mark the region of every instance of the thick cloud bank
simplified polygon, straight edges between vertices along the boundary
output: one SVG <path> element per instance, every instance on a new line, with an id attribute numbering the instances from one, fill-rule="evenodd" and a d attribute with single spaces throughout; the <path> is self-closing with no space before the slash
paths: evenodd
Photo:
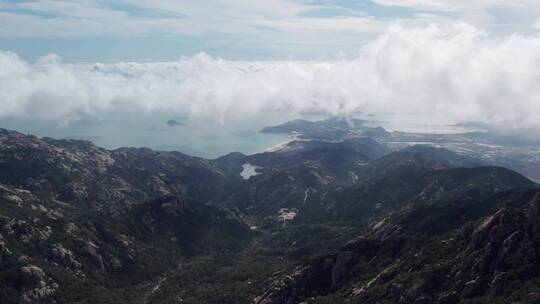
<path id="1" fill-rule="evenodd" d="M 361 49 L 355 58 L 323 62 L 282 61 L 278 62 L 249 62 L 227 61 L 202 54 L 174 62 L 156 63 L 66 64 L 54 56 L 47 56 L 35 63 L 25 62 L 12 53 L 0 51 L 0 117 L 71 120 L 88 115 L 99 115 L 107 111 L 123 109 L 174 111 L 188 115 L 222 120 L 237 119 L 245 115 L 264 115 L 267 111 L 320 112 L 334 114 L 346 114 L 358 111 L 370 112 L 421 113 L 459 120 L 478 120 L 512 128 L 537 128 L 540 117 L 540 35 L 492 36 L 465 24 L 446 27 L 433 26 L 421 28 L 392 28 Z"/>

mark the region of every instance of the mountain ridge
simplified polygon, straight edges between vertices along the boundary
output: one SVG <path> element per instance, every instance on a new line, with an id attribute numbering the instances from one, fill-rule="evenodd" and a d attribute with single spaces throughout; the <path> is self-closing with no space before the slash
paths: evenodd
<path id="1" fill-rule="evenodd" d="M 362 298 L 371 304 L 387 300 L 409 303 L 415 296 L 436 302 L 443 296 L 464 301 L 477 297 L 488 299 L 497 274 L 494 271 L 508 270 L 491 265 L 474 290 L 464 295 L 465 286 L 475 280 L 470 273 L 455 282 L 446 278 L 436 291 L 422 288 L 415 294 L 407 286 L 391 293 L 378 280 L 388 275 L 387 280 L 403 285 L 403 280 L 410 280 L 405 267 L 419 267 L 406 248 L 434 253 L 422 256 L 431 268 L 436 257 L 450 263 L 452 255 L 460 257 L 462 265 L 469 265 L 465 256 L 452 252 L 455 247 L 488 259 L 474 245 L 500 245 L 477 235 L 472 242 L 474 228 L 493 215 L 509 232 L 522 234 L 527 243 L 535 244 L 538 227 L 529 219 L 537 203 L 528 206 L 538 191 L 538 185 L 510 169 L 487 166 L 485 162 L 436 147 L 414 146 L 398 151 L 367 137 L 328 141 L 328 140 L 295 140 L 279 150 L 248 155 L 233 153 L 212 160 L 194 157 L 179 152 L 163 152 L 146 148 L 103 149 L 88 141 L 40 138 L 0 129 L 0 299 L 7 303 L 56 301 L 56 303 L 172 303 L 181 298 L 184 303 L 300 303 L 302 300 L 316 301 L 312 303 L 341 302 Z M 508 292 L 515 284 L 502 284 L 495 295 L 503 300 L 512 297 L 521 299 L 525 297 Z M 440 237 L 464 235 L 439 251 L 435 249 Z M 254 176 L 240 177 L 246 163 L 257 167 Z M 525 283 L 534 278 L 528 273 L 506 271 L 510 277 L 521 276 Z M 399 257 L 408 263 L 389 265 L 387 261 Z M 372 269 L 360 262 L 368 258 L 374 261 Z M 533 248 L 531 244 L 516 247 L 519 252 Z M 431 272 L 413 272 L 424 278 L 431 276 Z M 409 302 L 393 296 L 397 291 Z M 382 273 L 369 287 L 361 288 Z"/>

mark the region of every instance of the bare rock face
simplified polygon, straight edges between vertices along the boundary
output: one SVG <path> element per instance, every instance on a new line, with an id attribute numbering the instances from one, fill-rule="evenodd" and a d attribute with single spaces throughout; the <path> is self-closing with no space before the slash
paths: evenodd
<path id="1" fill-rule="evenodd" d="M 472 241 L 462 254 L 459 269 L 456 273 L 459 274 L 458 286 L 462 286 L 462 293 L 463 297 L 471 297 L 491 291 L 496 294 L 505 287 L 504 272 L 508 270 L 514 258 L 520 257 L 525 248 L 519 248 L 527 245 L 526 237 L 527 233 L 527 222 L 524 212 L 504 208 L 483 220 L 473 232 L 471 238 Z"/>
<path id="2" fill-rule="evenodd" d="M 274 280 L 270 288 L 261 296 L 253 299 L 253 304 L 291 304 L 298 303 L 299 297 L 301 296 L 302 282 L 309 280 L 309 276 L 312 270 L 311 265 L 306 265 L 298 268 L 291 274 L 278 279 Z"/>
<path id="3" fill-rule="evenodd" d="M 162 196 L 167 196 L 172 194 L 166 183 L 158 176 L 156 175 L 152 175 L 148 180 L 147 184 L 151 190 L 153 192 Z"/>
<path id="4" fill-rule="evenodd" d="M 346 250 L 331 255 L 325 258 L 319 258 L 311 264 L 299 266 L 292 274 L 283 276 L 279 278 L 274 278 L 270 288 L 261 296 L 254 299 L 252 304 L 278 304 L 287 303 L 285 304 L 299 303 L 306 295 L 331 292 L 340 288 L 344 282 L 350 269 L 348 268 L 354 264 L 357 257 L 354 252 Z"/>
<path id="5" fill-rule="evenodd" d="M 31 302 L 31 301 L 44 298 L 51 295 L 55 293 L 59 286 L 54 282 L 47 275 L 41 268 L 33 265 L 28 265 L 30 266 L 25 266 L 20 269 L 20 284 L 19 288 L 23 295 L 23 300 L 27 302 Z"/>
<path id="6" fill-rule="evenodd" d="M 79 269 L 82 265 L 77 259 L 73 253 L 73 252 L 67 249 L 61 244 L 55 244 L 49 249 L 48 254 L 48 258 L 53 261 L 67 268 L 72 269 Z"/>

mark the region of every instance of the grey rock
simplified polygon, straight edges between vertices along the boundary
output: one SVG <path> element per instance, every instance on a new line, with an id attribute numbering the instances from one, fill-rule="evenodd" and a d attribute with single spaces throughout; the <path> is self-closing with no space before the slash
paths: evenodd
<path id="1" fill-rule="evenodd" d="M 58 285 L 50 279 L 44 271 L 39 267 L 32 265 L 28 265 L 30 266 L 25 266 L 20 269 L 20 278 L 21 282 L 20 286 L 20 290 L 22 293 L 22 297 L 24 301 L 29 302 L 33 300 L 44 298 L 51 295 L 55 293 L 58 288 Z"/>
<path id="2" fill-rule="evenodd" d="M 78 261 L 73 252 L 67 249 L 61 244 L 54 244 L 48 251 L 48 258 L 53 261 L 67 268 L 72 269 L 76 269 L 81 268 L 82 264 Z"/>

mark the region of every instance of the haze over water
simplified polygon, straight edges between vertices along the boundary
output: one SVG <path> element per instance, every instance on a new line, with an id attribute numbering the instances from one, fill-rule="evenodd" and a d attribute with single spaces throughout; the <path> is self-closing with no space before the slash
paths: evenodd
<path id="1" fill-rule="evenodd" d="M 178 151 L 191 155 L 209 158 L 215 158 L 233 152 L 241 152 L 247 154 L 252 154 L 266 150 L 289 141 L 291 137 L 285 134 L 271 134 L 258 132 L 264 127 L 279 124 L 295 118 L 300 118 L 314 121 L 329 118 L 325 115 L 309 114 L 295 116 L 285 113 L 270 113 L 263 118 L 252 119 L 248 118 L 222 121 L 190 119 L 173 113 L 124 111 L 120 112 L 110 113 L 99 119 L 84 119 L 66 124 L 60 124 L 56 122 L 22 119 L 0 119 L 0 127 L 12 129 L 42 137 L 64 138 L 90 140 L 99 146 L 111 149 L 122 147 L 146 147 L 158 150 L 173 151 Z M 436 121 L 432 118 L 411 115 L 373 114 L 357 114 L 355 118 L 370 120 L 368 125 L 382 127 L 389 131 L 398 131 L 436 133 L 457 133 L 469 131 L 467 129 L 455 127 L 452 122 L 446 122 Z M 175 125 L 166 124 L 170 120 L 174 120 Z"/>

